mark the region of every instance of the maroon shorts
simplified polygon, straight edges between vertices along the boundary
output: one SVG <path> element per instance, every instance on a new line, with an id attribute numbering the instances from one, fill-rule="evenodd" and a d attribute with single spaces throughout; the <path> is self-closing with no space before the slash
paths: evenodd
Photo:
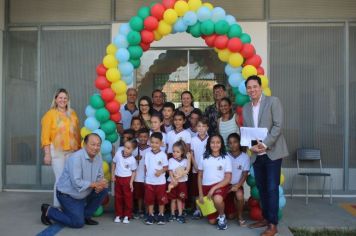
<path id="1" fill-rule="evenodd" d="M 228 184 L 227 186 L 217 189 L 213 194 L 213 196 L 218 195 L 222 196 L 223 198 L 224 199 L 225 199 L 229 189 L 229 188 Z M 217 184 L 212 184 L 214 185 L 203 185 L 202 188 L 204 197 L 205 196 L 207 195 L 212 187 L 216 185 Z M 216 212 L 214 213 L 207 216 L 208 220 L 215 219 L 218 217 L 218 212 Z"/>
<path id="2" fill-rule="evenodd" d="M 168 194 L 168 199 L 171 200 L 175 199 L 179 199 L 183 201 L 186 199 L 187 199 L 187 186 L 186 182 L 179 182 L 177 186 L 171 190 Z"/>
<path id="3" fill-rule="evenodd" d="M 159 205 L 164 205 L 168 203 L 168 201 L 166 191 L 166 184 L 161 185 L 157 185 L 145 184 L 144 197 L 145 195 L 145 203 L 148 207 L 148 205 L 153 205 L 156 203 Z"/>
<path id="4" fill-rule="evenodd" d="M 145 191 L 144 183 L 142 182 L 135 182 L 133 183 L 134 187 L 134 199 L 138 200 L 139 199 L 144 199 L 144 189 Z"/>
<path id="5" fill-rule="evenodd" d="M 224 203 L 225 201 L 225 214 L 228 215 L 235 214 L 237 210 L 236 207 L 235 203 L 236 197 L 236 192 L 229 192 L 226 197 Z M 243 192 L 244 190 L 242 185 L 239 189 L 240 190 Z M 231 184 L 229 187 L 230 190 L 231 186 Z"/>

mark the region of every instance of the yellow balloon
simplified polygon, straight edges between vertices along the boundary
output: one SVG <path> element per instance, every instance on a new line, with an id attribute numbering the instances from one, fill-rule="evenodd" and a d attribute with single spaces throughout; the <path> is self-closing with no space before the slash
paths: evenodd
<path id="1" fill-rule="evenodd" d="M 175 10 L 171 9 L 167 9 L 164 13 L 164 14 L 163 18 L 165 22 L 172 25 L 173 24 L 177 21 L 178 17 L 177 12 Z"/>
<path id="2" fill-rule="evenodd" d="M 272 93 L 269 87 L 268 87 L 264 89 L 263 90 L 263 94 L 266 96 L 271 96 L 272 94 Z"/>
<path id="3" fill-rule="evenodd" d="M 207 3 L 203 3 L 203 6 L 207 7 L 211 10 L 215 7 L 210 3 L 206 2 Z"/>
<path id="4" fill-rule="evenodd" d="M 112 89 L 116 94 L 117 95 L 125 94 L 127 89 L 126 83 L 123 81 L 121 80 L 120 80 L 116 81 L 117 82 L 111 84 L 111 87 Z"/>
<path id="5" fill-rule="evenodd" d="M 85 144 L 83 139 L 81 142 L 81 147 L 83 148 Z"/>
<path id="6" fill-rule="evenodd" d="M 125 104 L 127 100 L 127 96 L 125 92 L 124 94 L 116 95 L 115 100 L 121 104 Z"/>
<path id="7" fill-rule="evenodd" d="M 158 32 L 156 30 L 153 32 L 154 34 L 155 41 L 160 41 L 158 40 L 162 39 L 163 36 Z"/>
<path id="8" fill-rule="evenodd" d="M 189 9 L 192 11 L 197 11 L 202 5 L 202 1 L 200 0 L 190 0 L 188 1 Z"/>
<path id="9" fill-rule="evenodd" d="M 111 180 L 111 173 L 110 172 L 105 174 L 104 173 L 104 177 L 109 183 Z"/>
<path id="10" fill-rule="evenodd" d="M 106 49 L 107 54 L 111 55 L 115 55 L 115 54 L 117 50 L 116 46 L 113 44 L 109 44 Z"/>
<path id="11" fill-rule="evenodd" d="M 182 0 L 180 0 L 176 2 L 174 6 L 174 10 L 177 12 L 178 16 L 183 16 L 188 10 L 189 12 L 189 7 L 188 3 Z"/>
<path id="12" fill-rule="evenodd" d="M 241 54 L 239 53 L 231 53 L 229 60 L 229 64 L 233 67 L 239 67 L 241 66 L 243 62 L 243 58 Z"/>
<path id="13" fill-rule="evenodd" d="M 112 55 L 106 55 L 103 59 L 103 63 L 106 68 L 113 68 L 117 67 L 118 63 L 118 62 L 114 56 Z"/>
<path id="14" fill-rule="evenodd" d="M 225 62 L 229 61 L 229 56 L 230 58 L 231 52 L 227 49 L 222 49 L 224 50 L 220 50 L 218 53 L 218 56 L 221 61 Z"/>
<path id="15" fill-rule="evenodd" d="M 214 51 L 217 53 L 219 53 L 220 49 L 219 49 L 215 47 L 214 46 Z"/>
<path id="16" fill-rule="evenodd" d="M 109 168 L 110 170 L 109 164 L 105 161 L 103 161 L 102 164 L 102 166 L 104 174 L 110 173 L 109 172 Z"/>
<path id="17" fill-rule="evenodd" d="M 281 172 L 280 181 L 280 185 L 283 185 L 285 181 L 285 177 Z"/>
<path id="18" fill-rule="evenodd" d="M 170 34 L 172 31 L 172 26 L 164 21 L 160 21 L 157 29 L 158 33 L 163 36 Z"/>
<path id="19" fill-rule="evenodd" d="M 93 132 L 86 127 L 82 127 L 80 131 L 81 137 L 84 138 L 89 134 Z"/>
<path id="20" fill-rule="evenodd" d="M 121 79 L 121 74 L 117 68 L 111 68 L 109 69 L 108 69 L 106 73 L 106 77 L 109 81 L 113 83 Z"/>
<path id="21" fill-rule="evenodd" d="M 247 151 L 247 154 L 250 158 L 252 156 L 252 152 L 249 148 Z"/>
<path id="22" fill-rule="evenodd" d="M 243 67 L 242 72 L 242 76 L 243 76 L 245 80 L 249 77 L 253 75 L 257 75 L 257 69 L 253 66 L 251 65 L 247 65 Z"/>
<path id="23" fill-rule="evenodd" d="M 262 85 L 262 89 L 268 88 L 269 84 L 269 82 L 267 76 L 263 75 L 257 75 L 260 77 Z"/>

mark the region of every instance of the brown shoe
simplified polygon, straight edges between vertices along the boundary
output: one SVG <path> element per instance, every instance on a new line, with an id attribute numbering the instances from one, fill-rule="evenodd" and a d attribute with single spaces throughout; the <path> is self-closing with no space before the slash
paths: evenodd
<path id="1" fill-rule="evenodd" d="M 278 233 L 277 226 L 273 224 L 269 224 L 267 229 L 262 233 L 261 232 L 261 236 L 274 236 Z"/>
<path id="2" fill-rule="evenodd" d="M 248 228 L 252 229 L 257 228 L 259 228 L 267 226 L 268 222 L 264 219 L 259 221 L 258 221 L 249 225 L 248 224 Z"/>

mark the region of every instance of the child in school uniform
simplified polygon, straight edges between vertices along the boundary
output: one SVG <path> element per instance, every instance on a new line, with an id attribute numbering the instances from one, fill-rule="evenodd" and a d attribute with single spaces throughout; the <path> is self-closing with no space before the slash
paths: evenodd
<path id="1" fill-rule="evenodd" d="M 151 123 L 151 127 L 150 134 L 151 134 L 154 132 L 158 132 L 162 133 L 163 138 L 162 143 L 161 150 L 164 152 L 166 152 L 167 146 L 167 138 L 165 133 L 164 132 L 162 116 L 159 114 L 155 114 L 151 115 L 151 120 L 150 118 Z"/>
<path id="2" fill-rule="evenodd" d="M 150 140 L 151 150 L 145 153 L 144 160 L 145 158 L 145 171 L 146 175 L 145 182 L 145 203 L 148 209 L 148 215 L 145 223 L 152 226 L 154 219 L 154 207 L 155 203 L 158 203 L 159 213 L 157 219 L 157 224 L 161 225 L 165 224 L 165 219 L 164 214 L 165 206 L 168 202 L 166 191 L 166 181 L 165 174 L 168 169 L 168 161 L 167 156 L 165 152 L 161 151 L 160 147 L 161 147 L 163 138 L 162 133 L 156 132 L 151 134 Z"/>
<path id="3" fill-rule="evenodd" d="M 118 150 L 113 160 L 112 165 L 112 181 L 115 182 L 115 209 L 116 217 L 114 221 L 116 223 L 120 223 L 121 221 L 126 224 L 127 224 L 132 217 L 133 205 L 132 207 L 133 199 L 133 182 L 135 177 L 137 166 L 136 160 L 132 154 L 137 145 L 136 140 L 132 139 L 125 142 L 123 148 Z"/>
<path id="4" fill-rule="evenodd" d="M 225 205 L 225 212 L 229 219 L 233 219 L 236 215 L 239 226 L 246 226 L 246 223 L 242 216 L 243 209 L 244 203 L 244 192 L 243 185 L 247 178 L 250 167 L 250 160 L 249 156 L 245 153 L 240 145 L 240 137 L 238 133 L 233 133 L 228 136 L 228 144 L 229 150 L 228 155 L 231 161 L 232 167 L 232 176 L 230 184 L 230 190 L 226 198 Z"/>
<path id="5" fill-rule="evenodd" d="M 169 176 L 168 181 L 169 183 L 167 193 L 168 191 L 168 197 L 171 202 L 170 206 L 171 210 L 171 215 L 169 220 L 172 221 L 176 219 L 179 223 L 185 223 L 185 217 L 183 216 L 184 202 L 187 198 L 187 188 L 188 174 L 190 170 L 191 164 L 191 153 L 186 151 L 186 145 L 184 141 L 180 140 L 173 145 L 173 157 L 169 159 Z M 176 218 L 175 212 L 177 208 L 178 212 L 178 216 Z"/>
<path id="6" fill-rule="evenodd" d="M 177 110 L 174 114 L 173 119 L 174 129 L 170 131 L 167 135 L 167 144 L 168 142 L 167 153 L 169 158 L 172 157 L 173 149 L 173 144 L 178 141 L 182 140 L 186 143 L 187 147 L 187 150 L 190 150 L 191 137 L 190 133 L 186 130 L 184 129 L 185 117 L 184 113 L 181 111 Z"/>
<path id="7" fill-rule="evenodd" d="M 134 132 L 135 136 L 136 139 L 138 136 L 138 130 L 140 130 L 140 129 L 145 127 L 143 122 L 140 117 L 136 116 L 134 116 L 133 118 L 132 116 L 131 124 L 131 128 Z"/>
<path id="8" fill-rule="evenodd" d="M 175 109 L 175 105 L 171 102 L 165 102 L 163 106 L 163 112 L 162 110 L 163 118 L 163 123 L 166 135 L 167 134 L 172 130 L 173 130 L 173 116 Z"/>
<path id="9" fill-rule="evenodd" d="M 211 214 L 207 216 L 210 224 L 215 224 L 217 220 L 218 230 L 227 230 L 227 222 L 224 211 L 225 206 L 224 201 L 229 189 L 228 189 L 231 178 L 231 170 L 232 172 L 231 162 L 230 158 L 227 156 L 224 143 L 222 136 L 217 134 L 214 134 L 208 138 L 206 149 L 203 159 L 200 163 L 198 167 L 199 171 L 198 176 L 199 198 L 200 203 L 204 203 L 203 197 L 206 196 L 212 200 L 218 213 Z"/>
<path id="10" fill-rule="evenodd" d="M 196 136 L 197 136 L 198 133 L 197 128 L 197 124 L 201 117 L 202 117 L 202 113 L 200 109 L 196 108 L 194 108 L 190 114 L 189 119 L 189 124 L 190 124 L 188 129 L 187 130 L 191 135 L 192 138 Z"/>

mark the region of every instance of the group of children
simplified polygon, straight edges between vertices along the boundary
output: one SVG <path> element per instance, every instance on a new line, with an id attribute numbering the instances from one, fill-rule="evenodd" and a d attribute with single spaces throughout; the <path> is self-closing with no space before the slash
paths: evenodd
<path id="1" fill-rule="evenodd" d="M 250 166 L 249 158 L 240 146 L 240 136 L 235 132 L 230 134 L 227 139 L 228 153 L 226 149 L 224 140 L 220 134 L 214 134 L 208 137 L 208 120 L 204 117 L 199 117 L 191 120 L 189 129 L 185 129 L 186 118 L 184 113 L 178 110 L 174 111 L 174 105 L 167 103 L 163 109 L 163 117 L 156 115 L 151 115 L 151 130 L 146 129 L 139 118 L 133 117 L 130 129 L 124 131 L 123 136 L 122 146 L 118 148 L 113 159 L 112 168 L 112 180 L 115 184 L 115 212 L 116 216 L 114 223 L 128 223 L 133 217 L 133 205 L 138 209 L 135 218 L 145 218 L 145 223 L 149 225 L 155 223 L 164 225 L 166 221 L 165 212 L 165 206 L 169 203 L 170 212 L 169 221 L 175 220 L 181 223 L 185 223 L 184 209 L 188 204 L 196 208 L 192 218 L 201 218 L 200 210 L 194 204 L 197 199 L 203 204 L 205 195 L 214 202 L 217 212 L 208 216 L 209 223 L 213 224 L 217 223 L 218 229 L 223 230 L 227 228 L 226 218 L 237 217 L 239 225 L 244 226 L 245 222 L 242 217 L 244 202 L 243 185 L 247 177 Z M 154 213 L 158 210 L 158 214 Z"/>

